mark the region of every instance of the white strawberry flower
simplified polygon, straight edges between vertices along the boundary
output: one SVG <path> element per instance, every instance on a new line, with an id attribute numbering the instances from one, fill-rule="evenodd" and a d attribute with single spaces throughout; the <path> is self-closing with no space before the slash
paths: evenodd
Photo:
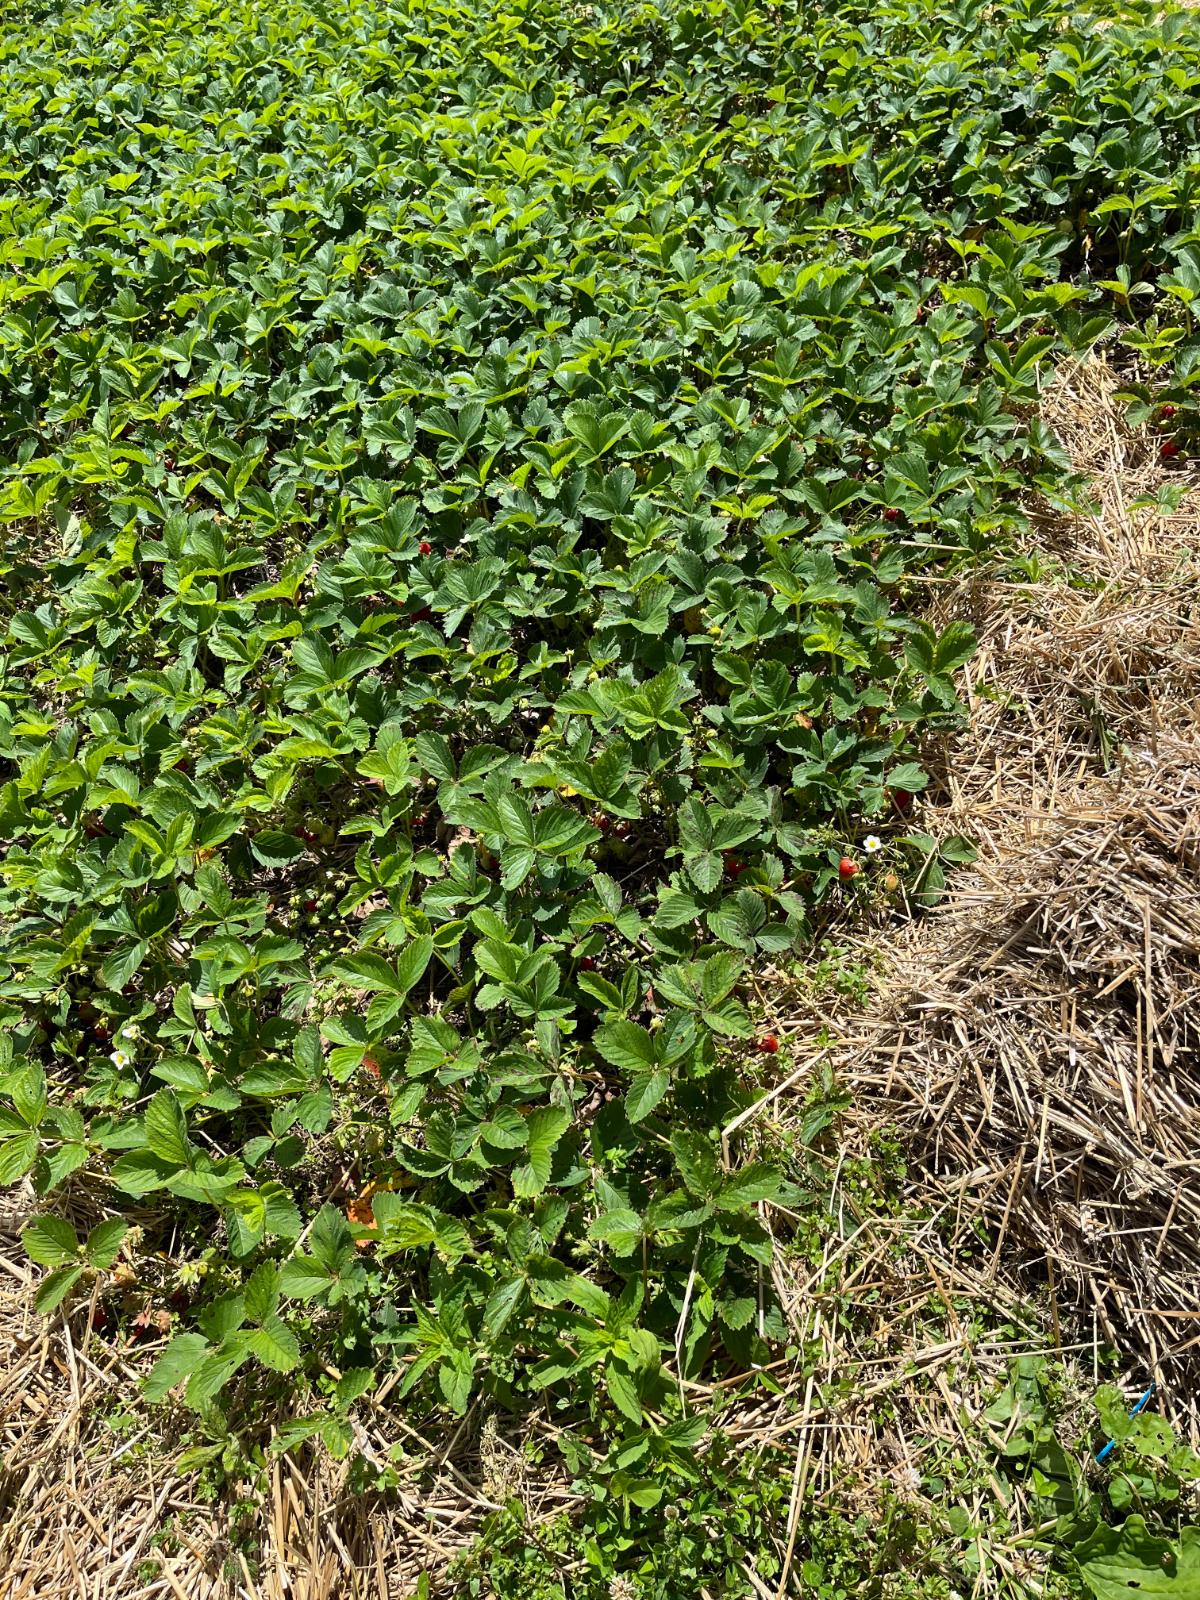
<path id="1" fill-rule="evenodd" d="M 872 834 L 867 836 L 864 842 L 864 849 L 869 854 L 874 854 L 880 851 L 883 847 L 883 842 L 880 837 Z"/>
<path id="2" fill-rule="evenodd" d="M 118 1045 L 110 1054 L 110 1059 L 114 1065 L 120 1071 L 131 1064 L 133 1059 L 132 1055 Z"/>

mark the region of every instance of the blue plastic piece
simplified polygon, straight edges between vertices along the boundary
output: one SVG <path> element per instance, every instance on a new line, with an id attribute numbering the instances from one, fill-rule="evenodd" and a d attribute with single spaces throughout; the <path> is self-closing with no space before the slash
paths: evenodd
<path id="1" fill-rule="evenodd" d="M 1155 1390 L 1156 1386 L 1153 1381 L 1132 1408 L 1129 1414 L 1131 1418 L 1140 1413 L 1148 1403 Z M 1109 1440 L 1097 1454 L 1095 1459 L 1099 1463 L 1103 1462 L 1115 1447 L 1115 1440 Z"/>

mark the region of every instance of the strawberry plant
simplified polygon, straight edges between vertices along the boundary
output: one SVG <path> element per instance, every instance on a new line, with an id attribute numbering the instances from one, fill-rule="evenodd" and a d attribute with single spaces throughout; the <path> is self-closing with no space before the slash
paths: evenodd
<path id="1" fill-rule="evenodd" d="M 106 1219 L 79 1241 L 55 1210 L 67 1189 L 115 1217 L 132 1208 L 179 1292 L 151 1274 L 135 1291 L 169 1326 L 144 1393 L 200 1411 L 220 1435 L 281 1419 L 277 1439 L 348 1449 L 350 1408 L 386 1374 L 409 1405 L 463 1413 L 479 1395 L 641 1431 L 705 1372 L 744 1373 L 787 1342 L 770 1268 L 803 1199 L 786 1160 L 721 1132 L 764 1091 L 780 1041 L 756 1011 L 754 978 L 811 950 L 826 907 L 900 889 L 899 867 L 928 901 L 970 845 L 911 832 L 908 816 L 962 711 L 957 684 L 974 645 L 968 625 L 930 626 L 917 580 L 1012 548 L 1036 487 L 1062 493 L 1063 455 L 1034 412 L 1050 363 L 1104 338 L 1133 348 L 1182 452 L 1194 417 L 1197 142 L 1195 25 L 1137 5 L 1082 15 L 1058 0 L 770 11 L 734 0 L 657 7 L 373 2 L 331 13 L 304 0 L 194 7 L 170 25 L 139 0 L 16 0 L 0 48 L 0 522 L 4 531 L 0 674 L 0 1183 L 30 1181 L 42 1211 L 26 1236 L 47 1311 L 91 1292 L 132 1315 Z M 636 1505 L 641 1473 L 621 1469 L 619 1496 Z"/>

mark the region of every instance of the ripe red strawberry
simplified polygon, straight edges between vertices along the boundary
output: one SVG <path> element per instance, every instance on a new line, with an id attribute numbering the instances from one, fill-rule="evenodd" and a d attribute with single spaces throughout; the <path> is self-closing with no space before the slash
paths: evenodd
<path id="1" fill-rule="evenodd" d="M 428 815 L 423 812 L 417 814 L 412 818 L 411 825 L 413 829 L 421 829 L 428 825 Z"/>
<path id="2" fill-rule="evenodd" d="M 303 904 L 303 908 L 306 913 L 313 913 L 317 911 L 318 907 L 318 901 L 314 898 L 307 898 Z"/>
<path id="3" fill-rule="evenodd" d="M 619 839 L 626 839 L 629 835 L 631 831 L 630 823 L 626 820 L 622 819 L 616 823 L 613 831 Z"/>
<path id="4" fill-rule="evenodd" d="M 423 607 L 412 613 L 411 620 L 414 622 L 422 622 L 431 620 L 432 613 L 429 607 Z"/>
<path id="5" fill-rule="evenodd" d="M 605 834 L 609 832 L 611 827 L 611 822 L 607 815 L 600 810 L 591 814 L 590 819 L 591 824 L 601 832 Z"/>
<path id="6" fill-rule="evenodd" d="M 727 856 L 725 862 L 725 871 L 728 876 L 735 879 L 747 870 L 747 865 L 735 857 L 731 856 Z"/>
<path id="7" fill-rule="evenodd" d="M 372 1055 L 365 1055 L 362 1061 L 363 1068 L 372 1076 L 378 1080 L 381 1076 L 381 1069 L 377 1060 Z"/>
<path id="8" fill-rule="evenodd" d="M 309 844 L 313 844 L 317 842 L 317 836 L 314 831 L 306 827 L 300 827 L 297 831 L 300 838 Z"/>
<path id="9" fill-rule="evenodd" d="M 913 797 L 911 793 L 902 789 L 895 789 L 893 793 L 893 800 L 898 810 L 902 813 L 906 814 L 912 809 Z"/>
<path id="10" fill-rule="evenodd" d="M 595 958 L 589 955 L 584 955 L 580 961 L 580 969 L 587 972 L 595 971 L 597 964 Z"/>
<path id="11" fill-rule="evenodd" d="M 182 772 L 186 774 L 191 771 L 191 761 L 186 757 L 182 757 L 174 763 L 174 769 Z"/>
<path id="12" fill-rule="evenodd" d="M 433 546 L 430 541 L 422 540 L 419 544 L 419 554 L 422 556 L 427 556 L 432 553 Z"/>
<path id="13" fill-rule="evenodd" d="M 1170 460 L 1179 454 L 1179 445 L 1173 441 L 1168 440 L 1161 446 L 1160 455 L 1163 460 Z"/>
<path id="14" fill-rule="evenodd" d="M 859 874 L 860 869 L 857 863 L 850 858 L 843 856 L 840 860 L 838 866 L 839 875 L 843 881 L 849 881 Z"/>
<path id="15" fill-rule="evenodd" d="M 1176 415 L 1176 409 L 1174 405 L 1166 404 L 1160 407 L 1160 413 L 1161 417 L 1168 420 L 1172 418 Z"/>
<path id="16" fill-rule="evenodd" d="M 777 1052 L 779 1047 L 779 1042 L 776 1036 L 772 1034 L 766 1034 L 760 1040 L 758 1044 L 758 1048 L 760 1052 L 768 1054 L 773 1054 Z"/>
<path id="17" fill-rule="evenodd" d="M 895 507 L 890 507 L 884 510 L 883 515 L 884 520 L 890 523 L 894 523 L 899 520 L 901 514 L 899 509 Z"/>

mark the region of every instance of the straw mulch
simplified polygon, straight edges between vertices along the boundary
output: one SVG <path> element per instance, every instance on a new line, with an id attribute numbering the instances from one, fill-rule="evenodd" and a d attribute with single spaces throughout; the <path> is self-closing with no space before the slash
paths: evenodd
<path id="1" fill-rule="evenodd" d="M 119 1346 L 99 1327 L 95 1302 L 73 1306 L 65 1317 L 40 1318 L 31 1307 L 39 1272 L 24 1256 L 18 1233 L 38 1207 L 29 1185 L 0 1197 L 0 1600 L 151 1600 L 152 1596 L 210 1600 L 408 1600 L 422 1572 L 444 1573 L 474 1539 L 485 1515 L 518 1496 L 533 1524 L 575 1501 L 556 1468 L 538 1468 L 538 1438 L 508 1442 L 473 1411 L 449 1437 L 423 1438 L 387 1400 L 399 1373 L 373 1396 L 374 1412 L 356 1427 L 356 1454 L 391 1483 L 386 1493 L 358 1488 L 349 1461 L 335 1463 L 314 1448 L 269 1461 L 265 1488 L 247 1481 L 216 1502 L 196 1473 L 178 1474 L 173 1465 L 182 1448 L 206 1441 L 180 1432 L 193 1418 L 147 1411 L 138 1385 L 166 1340 L 153 1326 Z M 97 1192 L 86 1182 L 67 1185 L 60 1204 L 82 1233 L 102 1215 Z M 153 1277 L 157 1262 L 147 1257 L 134 1266 L 140 1278 Z"/>
<path id="2" fill-rule="evenodd" d="M 1047 1283 L 1054 1316 L 1078 1339 L 1082 1322 L 1186 1406 L 1200 1365 L 1200 775 L 1200 742 L 1164 735 L 1154 758 L 1063 813 L 1045 844 L 986 868 L 935 937 L 898 969 L 895 1014 L 862 1049 L 873 1093 L 906 1128 L 912 1146 L 971 1219 L 986 1219 L 1007 1268 L 1020 1264 Z"/>
<path id="3" fill-rule="evenodd" d="M 920 821 L 933 832 L 965 832 L 981 847 L 977 868 L 960 879 L 946 910 L 892 933 L 885 998 L 839 1047 L 839 1070 L 855 1084 L 861 1115 L 898 1122 L 931 1190 L 951 1206 L 960 1233 L 987 1226 L 994 1268 L 1044 1292 L 1054 1340 L 1116 1347 L 1132 1385 L 1157 1379 L 1162 1407 L 1196 1429 L 1200 1350 L 1200 501 L 1191 487 L 1177 513 L 1157 501 L 1166 476 L 1154 431 L 1128 429 L 1113 369 L 1095 359 L 1062 375 L 1042 409 L 1094 489 L 1093 511 L 1043 518 L 1039 536 L 1062 575 L 1028 584 L 947 585 L 934 597 L 934 614 L 973 615 L 982 645 L 971 668 L 971 726 L 947 757 L 941 784 Z"/>
<path id="4" fill-rule="evenodd" d="M 1044 1560 L 1028 1547 L 1045 1509 L 993 1468 L 999 1446 L 985 1413 L 1018 1353 L 1054 1356 L 1061 1374 L 1059 1439 L 1091 1438 L 1102 1351 L 1114 1349 L 1131 1395 L 1157 1381 L 1156 1405 L 1200 1448 L 1200 486 L 1193 468 L 1164 470 L 1154 429 L 1129 429 L 1116 371 L 1099 358 L 1061 372 L 1040 409 L 1091 485 L 1091 506 L 1073 513 L 1033 508 L 1037 565 L 1027 583 L 982 575 L 929 584 L 930 620 L 971 619 L 981 645 L 968 670 L 969 727 L 935 759 L 936 777 L 912 824 L 937 836 L 967 834 L 980 853 L 933 916 L 878 903 L 874 928 L 862 928 L 862 899 L 833 935 L 845 958 L 884 973 L 867 1012 L 780 981 L 773 1018 L 804 1073 L 826 1060 L 853 1101 L 836 1134 L 845 1159 L 869 1157 L 880 1134 L 898 1133 L 910 1164 L 905 1215 L 862 1217 L 834 1182 L 839 1244 L 814 1272 L 777 1263 L 775 1283 L 799 1341 L 823 1351 L 823 1370 L 799 1389 L 787 1436 L 796 1439 L 788 1566 L 805 1518 L 826 1503 L 852 1509 L 872 1526 L 889 1498 L 975 1461 L 973 1524 L 989 1530 L 974 1594 L 1040 1590 Z M 794 1125 L 797 1112 L 776 1100 L 761 1118 Z M 1176 511 L 1159 498 L 1165 482 L 1187 489 Z M 846 1373 L 857 1374 L 830 1410 L 820 1404 Z"/>
<path id="5" fill-rule="evenodd" d="M 249 1489 L 218 1504 L 204 1498 L 197 1475 L 178 1476 L 159 1439 L 162 1417 L 149 1418 L 137 1400 L 137 1374 L 121 1352 L 88 1331 L 88 1307 L 52 1324 L 30 1312 L 34 1276 L 21 1267 L 15 1240 L 0 1228 L 0 1600 L 392 1600 L 413 1595 L 421 1570 L 443 1572 L 476 1534 L 482 1517 L 517 1493 L 535 1521 L 573 1498 L 564 1485 L 537 1482 L 523 1450 L 504 1443 L 476 1419 L 451 1439 L 424 1440 L 386 1409 L 359 1433 L 358 1449 L 375 1467 L 391 1467 L 397 1487 L 386 1495 L 358 1492 L 349 1481 L 349 1465 L 288 1456 L 269 1465 L 267 1497 Z M 129 1357 L 144 1369 L 146 1350 L 140 1348 Z"/>

